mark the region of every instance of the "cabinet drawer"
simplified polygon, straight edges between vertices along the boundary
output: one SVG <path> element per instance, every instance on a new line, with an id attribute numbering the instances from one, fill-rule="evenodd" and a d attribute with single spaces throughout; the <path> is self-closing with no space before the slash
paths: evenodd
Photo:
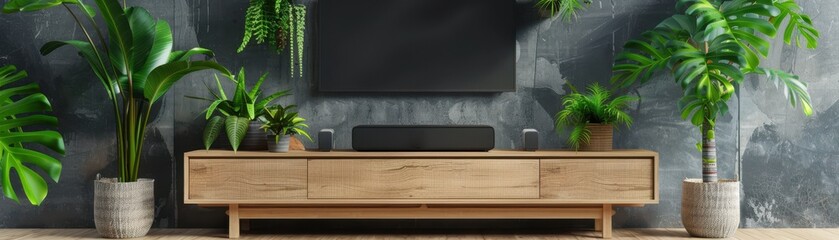
<path id="1" fill-rule="evenodd" d="M 214 200 L 271 199 L 306 199 L 306 159 L 254 159 L 248 160 L 226 159 L 189 159 L 189 186 L 188 193 L 190 199 Z"/>
<path id="2" fill-rule="evenodd" d="M 540 166 L 541 182 L 541 197 L 545 199 L 593 200 L 653 200 L 655 196 L 655 161 L 651 159 L 543 159 Z"/>
<path id="3" fill-rule="evenodd" d="M 451 198 L 468 199 L 497 198 L 539 198 L 539 160 L 499 159 L 361 159 L 343 160 L 309 159 L 308 198 L 346 198 L 417 199 Z"/>

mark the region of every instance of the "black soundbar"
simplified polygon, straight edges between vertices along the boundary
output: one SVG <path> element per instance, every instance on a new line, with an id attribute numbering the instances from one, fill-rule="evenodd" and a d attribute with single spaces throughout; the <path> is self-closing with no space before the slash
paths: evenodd
<path id="1" fill-rule="evenodd" d="M 430 125 L 361 125 L 353 128 L 352 135 L 352 148 L 357 151 L 489 151 L 495 147 L 494 128 L 487 126 Z"/>

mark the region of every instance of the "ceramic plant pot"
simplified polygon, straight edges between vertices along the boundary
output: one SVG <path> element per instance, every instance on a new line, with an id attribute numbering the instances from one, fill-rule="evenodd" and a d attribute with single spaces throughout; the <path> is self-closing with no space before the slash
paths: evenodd
<path id="1" fill-rule="evenodd" d="M 261 128 L 262 124 L 258 121 L 251 121 L 248 128 L 247 132 L 244 138 L 240 144 L 238 150 L 251 151 L 262 151 L 267 150 L 266 132 Z"/>
<path id="2" fill-rule="evenodd" d="M 267 141 L 267 147 L 270 152 L 280 152 L 284 153 L 289 151 L 290 141 L 291 143 L 291 137 L 288 135 L 283 136 L 279 138 L 279 142 L 278 140 L 277 142 L 276 135 L 269 135 L 265 138 Z"/>
<path id="3" fill-rule="evenodd" d="M 733 236 L 738 228 L 740 219 L 740 183 L 735 180 L 723 180 L 713 183 L 703 183 L 701 179 L 685 179 L 683 183 L 681 216 L 683 225 L 690 235 L 697 237 L 716 238 L 727 238 Z"/>
<path id="4" fill-rule="evenodd" d="M 613 134 L 613 126 L 605 124 L 587 124 L 586 127 L 591 133 L 590 138 L 588 143 L 581 143 L 579 150 L 582 151 L 608 151 L 612 150 Z"/>
<path id="5" fill-rule="evenodd" d="M 113 178 L 104 178 L 94 181 L 94 213 L 95 227 L 102 237 L 109 238 L 133 238 L 145 236 L 149 230 L 154 220 L 154 179 L 140 179 L 136 182 L 118 182 L 118 180 Z"/>

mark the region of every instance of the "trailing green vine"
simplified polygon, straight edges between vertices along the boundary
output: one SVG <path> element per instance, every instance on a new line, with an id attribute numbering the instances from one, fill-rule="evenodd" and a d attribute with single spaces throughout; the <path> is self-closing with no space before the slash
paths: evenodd
<path id="1" fill-rule="evenodd" d="M 305 38 L 306 16 L 307 10 L 304 4 L 294 4 L 289 0 L 250 0 L 249 5 L 246 11 L 245 22 L 245 28 L 242 43 L 236 52 L 242 52 L 252 40 L 256 40 L 256 44 L 262 44 L 266 42 L 279 54 L 289 47 L 290 76 L 294 77 L 296 70 L 298 78 L 303 76 L 303 70 Z"/>

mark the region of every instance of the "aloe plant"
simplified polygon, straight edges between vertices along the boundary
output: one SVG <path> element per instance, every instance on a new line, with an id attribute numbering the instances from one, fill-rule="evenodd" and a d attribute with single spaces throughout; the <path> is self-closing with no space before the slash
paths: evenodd
<path id="1" fill-rule="evenodd" d="M 268 76 L 267 72 L 261 75 L 253 87 L 249 90 L 246 85 L 246 79 L 244 68 L 240 68 L 239 73 L 235 76 L 226 77 L 236 85 L 232 99 L 228 98 L 221 83 L 220 79 L 216 76 L 217 92 L 209 91 L 213 95 L 213 99 L 208 99 L 197 97 L 189 97 L 196 99 L 205 100 L 211 102 L 206 111 L 205 117 L 207 120 L 203 135 L 203 143 L 208 150 L 224 128 L 232 148 L 236 151 L 244 138 L 250 122 L 264 115 L 266 106 L 278 98 L 289 95 L 289 90 L 276 92 L 265 97 L 262 97 L 262 93 L 261 86 Z"/>
<path id="2" fill-rule="evenodd" d="M 172 51 L 173 45 L 172 32 L 167 22 L 153 18 L 146 9 L 138 7 L 125 7 L 113 0 L 95 0 L 102 22 L 95 21 L 96 11 L 79 0 L 10 0 L 3 7 L 3 13 L 38 11 L 60 6 L 68 11 L 83 34 L 84 40 L 51 41 L 43 45 L 40 51 L 42 55 L 46 55 L 63 46 L 70 46 L 76 49 L 81 57 L 87 62 L 101 83 L 111 103 L 115 114 L 119 175 L 119 182 L 135 182 L 138 178 L 146 127 L 154 105 L 162 98 L 172 85 L 190 73 L 202 70 L 214 69 L 228 75 L 231 74 L 225 68 L 213 61 L 190 61 L 191 56 L 201 54 L 212 57 L 214 52 L 203 48 L 195 48 L 185 51 Z M 104 23 L 108 34 L 107 41 L 103 29 L 99 28 L 99 23 Z M 70 8 L 74 6 L 80 10 L 80 16 Z"/>
<path id="3" fill-rule="evenodd" d="M 295 111 L 296 105 L 291 105 L 284 107 L 280 105 L 275 106 L 267 107 L 265 109 L 265 115 L 261 118 L 264 123 L 261 128 L 271 132 L 275 137 L 275 142 L 279 142 L 280 138 L 287 135 L 301 135 L 307 138 L 308 140 L 313 141 L 310 135 L 306 132 L 305 128 L 309 126 L 305 123 L 306 119 L 299 117 L 299 113 Z"/>
<path id="4" fill-rule="evenodd" d="M 728 101 L 748 75 L 760 76 L 782 89 L 793 107 L 800 104 L 805 115 L 812 115 L 812 109 L 806 85 L 795 75 L 781 70 L 765 68 L 760 65 L 760 57 L 768 57 L 771 47 L 770 40 L 782 31 L 785 44 L 794 43 L 800 48 L 805 43 L 807 48 L 817 48 L 819 33 L 808 16 L 794 0 L 678 0 L 676 6 L 679 13 L 666 19 L 653 29 L 642 34 L 642 39 L 628 41 L 616 59 L 612 82 L 625 87 L 637 82 L 646 83 L 655 73 L 665 70 L 673 74 L 674 80 L 683 88 L 683 96 L 678 103 L 682 119 L 688 119 L 701 129 L 702 141 L 696 146 L 702 153 L 704 182 L 716 182 L 718 178 L 714 128 L 717 117 L 728 112 Z"/>
<path id="5" fill-rule="evenodd" d="M 611 92 L 595 83 L 589 86 L 586 93 L 579 93 L 576 88 L 569 84 L 572 93 L 563 97 L 563 104 L 564 108 L 556 114 L 555 127 L 558 134 L 565 128 L 572 127 L 568 141 L 574 149 L 579 149 L 580 143 L 588 143 L 591 133 L 586 127 L 587 124 L 600 124 L 611 125 L 615 127 L 619 125 L 631 126 L 632 122 L 632 118 L 625 112 L 631 102 L 638 99 L 627 95 L 613 97 Z"/>
<path id="6" fill-rule="evenodd" d="M 58 182 L 62 168 L 61 162 L 53 157 L 41 152 L 28 148 L 23 144 L 39 144 L 55 152 L 63 155 L 65 151 L 64 141 L 60 133 L 53 130 L 46 130 L 28 131 L 23 128 L 35 127 L 39 128 L 48 127 L 57 127 L 58 121 L 56 117 L 43 113 L 51 110 L 51 105 L 45 95 L 41 93 L 38 84 L 32 83 L 14 87 L 8 87 L 27 76 L 26 71 L 17 71 L 16 67 L 10 65 L 0 67 L 0 171 L 0 180 L 4 196 L 20 203 L 13 187 L 12 172 L 16 172 L 20 183 L 27 198 L 32 205 L 40 205 L 48 194 L 47 182 L 32 167 L 40 169 L 48 175 L 54 182 Z"/>

